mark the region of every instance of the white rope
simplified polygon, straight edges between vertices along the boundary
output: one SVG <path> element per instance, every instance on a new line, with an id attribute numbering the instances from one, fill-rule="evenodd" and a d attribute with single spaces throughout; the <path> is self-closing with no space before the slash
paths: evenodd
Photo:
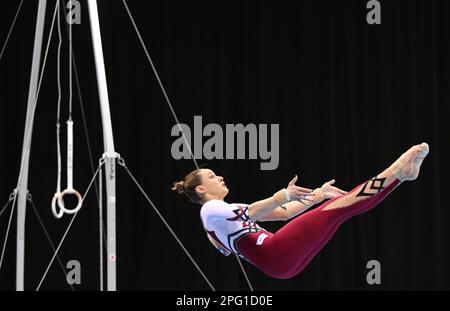
<path id="1" fill-rule="evenodd" d="M 142 187 L 133 175 L 125 164 L 124 160 L 120 158 L 118 162 L 121 166 L 123 166 L 126 171 L 141 192 L 157 214 L 160 218 L 166 227 L 178 243 L 188 257 L 208 284 L 213 291 L 215 291 L 215 289 L 209 280 L 200 268 L 189 252 L 180 240 L 176 234 L 155 205 L 150 199 L 146 192 L 144 191 Z"/>
<path id="2" fill-rule="evenodd" d="M 78 212 L 76 212 L 72 218 L 62 238 L 57 247 L 55 252 L 48 265 L 36 289 L 37 292 L 40 288 L 49 270 L 65 239 L 75 219 L 78 214 Z M 104 163 L 105 162 L 101 161 L 99 166 L 96 171 L 88 186 L 86 191 L 82 198 L 84 200 L 88 193 L 98 173 L 100 168 Z"/>
<path id="3" fill-rule="evenodd" d="M 57 182 L 56 191 L 53 197 L 51 205 L 53 214 L 58 219 L 62 217 L 64 213 L 62 209 L 58 212 L 56 209 L 56 201 L 61 193 L 61 184 L 62 166 L 60 136 L 60 124 L 61 92 L 60 59 L 62 40 L 61 34 L 60 19 L 60 0 L 57 0 L 57 4 L 58 8 L 57 10 L 58 38 L 57 63 L 57 84 L 58 92 L 57 115 L 56 129 L 57 147 Z"/>
<path id="4" fill-rule="evenodd" d="M 21 1 L 17 10 L 15 16 L 8 32 L 7 37 L 0 53 L 0 62 L 3 55 L 4 51 L 6 47 L 11 34 L 15 24 L 17 18 L 22 6 L 23 0 L 21 0 Z"/>
<path id="5" fill-rule="evenodd" d="M 197 169 L 199 169 L 199 166 L 194 156 L 190 145 L 186 138 L 172 105 L 169 99 L 157 72 L 149 53 L 140 33 L 140 32 L 128 7 L 125 0 L 121 0 L 125 8 L 132 23 L 136 33 L 144 50 L 148 60 L 155 75 L 168 105 L 177 124 L 188 149 L 192 159 L 194 162 Z M 242 272 L 244 275 L 252 292 L 253 288 L 240 260 L 239 256 L 236 256 L 241 268 Z"/>
<path id="6" fill-rule="evenodd" d="M 57 128 L 58 162 L 58 178 L 57 176 L 58 183 L 56 192 L 53 197 L 51 206 L 53 215 L 60 220 L 65 213 L 70 214 L 75 214 L 82 206 L 82 199 L 80 193 L 73 188 L 73 131 L 72 108 L 72 29 L 71 22 L 69 22 L 69 99 L 69 117 L 67 123 L 67 188 L 61 192 L 61 163 L 60 140 L 60 96 L 61 92 L 60 85 L 60 70 L 58 67 L 58 96 Z M 76 207 L 72 209 L 65 208 L 64 195 L 75 195 L 78 201 Z M 58 29 L 59 39 L 57 64 L 60 68 L 61 29 L 60 22 L 60 9 L 59 0 L 57 1 L 58 9 Z M 57 211 L 56 203 L 61 210 Z"/>
<path id="7" fill-rule="evenodd" d="M 76 58 L 73 49 L 71 49 L 72 56 L 72 60 L 73 72 L 79 101 L 80 105 L 80 110 L 83 122 L 84 133 L 85 135 L 88 152 L 90 164 L 91 173 L 94 174 L 95 170 L 94 166 L 93 155 L 91 147 L 90 139 L 84 110 L 84 106 L 78 74 L 76 62 Z M 95 191 L 97 200 L 98 204 L 98 187 L 96 182 L 94 182 Z M 64 23 L 67 34 L 69 37 L 69 28 L 68 23 Z M 64 12 L 63 16 L 67 16 L 68 12 L 63 4 L 62 6 Z"/>
<path id="8" fill-rule="evenodd" d="M 70 20 L 69 23 L 69 119 L 71 122 L 72 118 L 72 20 Z M 72 8 L 72 0 L 68 1 L 70 7 Z"/>

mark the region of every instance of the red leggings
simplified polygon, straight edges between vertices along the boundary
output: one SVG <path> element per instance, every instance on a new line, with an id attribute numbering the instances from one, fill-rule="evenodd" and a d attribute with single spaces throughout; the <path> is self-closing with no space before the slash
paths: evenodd
<path id="1" fill-rule="evenodd" d="M 312 259 L 326 244 L 332 237 L 342 223 L 353 216 L 369 211 L 384 199 L 395 187 L 401 183 L 397 178 L 382 190 L 375 194 L 347 206 L 333 209 L 323 210 L 328 204 L 345 197 L 338 197 L 330 200 L 313 210 L 299 216 L 288 223 L 280 229 L 274 234 L 269 232 L 261 232 L 248 234 L 236 242 L 236 246 L 241 255 L 248 261 L 273 278 L 286 279 L 293 277 L 302 271 Z M 263 240 L 262 245 L 257 245 L 257 238 L 263 233 L 269 236 Z M 348 195 L 356 191 L 362 184 L 352 190 Z"/>

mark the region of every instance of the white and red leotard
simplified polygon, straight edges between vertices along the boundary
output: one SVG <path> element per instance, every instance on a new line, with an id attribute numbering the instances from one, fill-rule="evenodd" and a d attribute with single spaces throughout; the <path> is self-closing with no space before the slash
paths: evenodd
<path id="1" fill-rule="evenodd" d="M 229 251 L 239 255 L 240 254 L 236 247 L 236 242 L 242 237 L 250 233 L 263 233 L 267 231 L 259 226 L 258 224 L 250 219 L 248 215 L 248 204 L 244 204 L 234 203 L 230 204 L 220 200 L 211 200 L 203 204 L 200 213 L 204 228 L 207 232 L 216 242 Z M 260 243 L 267 235 L 267 234 L 260 237 Z"/>
<path id="2" fill-rule="evenodd" d="M 382 179 L 374 178 L 353 189 L 348 195 L 354 193 L 359 199 L 349 204 L 344 196 L 331 199 L 315 209 L 299 216 L 290 221 L 275 233 L 269 232 L 250 219 L 248 212 L 249 204 L 230 204 L 220 200 L 211 200 L 203 204 L 200 213 L 204 228 L 213 239 L 225 249 L 244 258 L 270 276 L 276 278 L 284 279 L 293 277 L 303 270 L 313 258 L 325 245 L 332 237 L 342 223 L 353 216 L 369 211 L 378 204 L 401 182 L 397 179 L 384 188 Z M 332 202 L 341 206 L 331 209 L 323 209 Z"/>

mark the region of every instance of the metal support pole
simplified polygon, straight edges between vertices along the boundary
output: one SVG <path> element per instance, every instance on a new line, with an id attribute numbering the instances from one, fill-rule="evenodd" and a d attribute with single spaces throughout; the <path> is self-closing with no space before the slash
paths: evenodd
<path id="1" fill-rule="evenodd" d="M 24 291 L 24 264 L 25 242 L 25 228 L 26 206 L 26 197 L 28 189 L 28 177 L 29 163 L 32 135 L 35 108 L 36 104 L 36 96 L 38 84 L 40 63 L 44 26 L 45 22 L 46 0 L 39 0 L 33 54 L 30 82 L 29 88 L 27 114 L 26 119 L 20 171 L 18 181 L 18 197 L 17 228 L 16 271 L 16 291 Z"/>
<path id="2" fill-rule="evenodd" d="M 109 105 L 108 93 L 103 54 L 98 14 L 97 4 L 97 0 L 88 0 L 88 4 L 92 39 L 95 61 L 102 119 L 104 144 L 105 172 L 107 201 L 107 290 L 112 292 L 116 290 L 116 197 L 116 159 L 118 155 L 115 151 Z"/>

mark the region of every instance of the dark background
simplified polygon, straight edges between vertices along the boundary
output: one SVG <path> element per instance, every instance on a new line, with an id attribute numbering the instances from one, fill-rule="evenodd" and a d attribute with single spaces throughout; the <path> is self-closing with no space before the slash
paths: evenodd
<path id="1" fill-rule="evenodd" d="M 275 171 L 260 171 L 260 160 L 199 160 L 224 177 L 230 190 L 228 202 L 252 202 L 270 195 L 287 184 L 294 174 L 299 174 L 298 184 L 313 188 L 335 177 L 337 186 L 348 190 L 381 171 L 412 145 L 425 141 L 431 146 L 417 181 L 404 183 L 373 211 L 349 220 L 301 274 L 289 280 L 271 279 L 249 264 L 243 263 L 256 290 L 450 290 L 449 213 L 444 197 L 448 187 L 449 165 L 444 161 L 449 158 L 448 148 L 450 87 L 450 3 L 446 1 L 381 1 L 381 25 L 367 25 L 366 0 L 342 1 L 251 2 L 141 1 L 128 0 L 128 4 L 180 121 L 193 127 L 194 115 L 202 115 L 204 124 L 280 124 L 280 163 Z M 200 222 L 199 208 L 170 191 L 171 183 L 195 168 L 193 160 L 173 160 L 170 147 L 175 139 L 169 133 L 175 123 L 121 1 L 102 1 L 99 6 L 109 96 L 116 149 L 216 288 L 222 290 L 248 290 L 235 258 L 221 256 L 209 243 Z M 209 290 L 208 286 L 123 170 L 118 168 L 117 204 L 118 290 Z M 38 1 L 26 0 L 0 64 L 0 202 L 2 206 L 16 185 L 19 172 Z M 29 188 L 36 206 L 55 244 L 60 240 L 72 217 L 54 220 L 49 206 L 56 186 L 56 147 L 55 130 L 57 99 L 56 68 L 57 32 L 54 28 L 36 113 L 30 165 Z M 74 185 L 83 194 L 103 152 L 101 121 L 87 4 L 82 0 L 81 24 L 73 27 L 73 45 L 92 154 L 90 160 L 79 100 L 74 79 L 75 156 Z M 60 252 L 61 261 L 78 260 L 82 267 L 82 285 L 75 285 L 76 290 L 97 290 L 99 286 L 98 208 L 93 190 L 87 198 Z M 32 209 L 28 205 L 26 225 L 26 289 L 35 290 L 53 253 Z M 13 221 L 0 276 L 0 290 L 15 289 L 15 225 Z M 68 103 L 68 41 L 63 25 L 62 73 L 63 77 L 62 143 L 65 155 L 65 123 Z M 20 1 L 0 1 L 0 44 L 4 41 Z M 70 290 L 60 266 L 54 262 L 41 290 Z M 373 258 L 381 262 L 382 285 L 368 285 L 366 263 Z M 55 2 L 49 0 L 43 47 L 46 44 Z M 0 218 L 0 242 L 5 237 L 10 208 Z M 262 223 L 266 229 L 277 230 L 283 223 Z M 63 162 L 63 189 L 65 185 L 65 156 Z"/>

